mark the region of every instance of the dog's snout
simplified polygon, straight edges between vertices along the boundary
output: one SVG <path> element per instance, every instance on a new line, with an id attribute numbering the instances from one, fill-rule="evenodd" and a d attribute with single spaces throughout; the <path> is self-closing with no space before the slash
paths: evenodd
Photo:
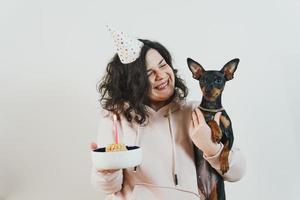
<path id="1" fill-rule="evenodd" d="M 212 89 L 212 87 L 205 87 L 205 91 L 204 89 L 205 93 L 209 93 Z"/>

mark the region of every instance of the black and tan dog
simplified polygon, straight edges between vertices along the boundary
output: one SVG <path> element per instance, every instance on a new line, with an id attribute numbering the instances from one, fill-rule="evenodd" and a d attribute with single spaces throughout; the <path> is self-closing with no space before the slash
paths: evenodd
<path id="1" fill-rule="evenodd" d="M 229 169 L 228 156 L 233 144 L 234 139 L 231 121 L 223 107 L 221 101 L 222 94 L 226 82 L 232 79 L 239 63 L 239 59 L 234 59 L 230 61 L 219 71 L 215 71 L 213 70 L 207 71 L 198 63 L 188 57 L 187 61 L 189 68 L 193 74 L 193 78 L 199 81 L 200 87 L 202 91 L 203 95 L 201 103 L 199 107 L 203 114 L 207 123 L 210 127 L 212 131 L 212 141 L 217 143 L 221 142 L 224 146 L 224 147 L 220 155 L 220 170 L 224 175 Z M 225 191 L 223 177 L 203 158 L 203 152 L 195 147 L 195 153 L 196 165 L 198 180 L 198 188 L 205 196 L 207 200 L 225 200 Z M 221 112 L 220 125 L 217 124 L 214 120 L 214 116 L 217 112 Z"/>

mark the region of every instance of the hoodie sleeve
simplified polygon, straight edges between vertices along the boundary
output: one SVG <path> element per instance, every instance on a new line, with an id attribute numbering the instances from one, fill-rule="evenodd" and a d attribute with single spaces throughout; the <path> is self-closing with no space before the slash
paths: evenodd
<path id="1" fill-rule="evenodd" d="M 244 156 L 244 155 L 240 149 L 234 146 L 232 148 L 230 152 L 229 153 L 229 169 L 223 176 L 220 168 L 219 157 L 224 146 L 221 142 L 220 144 L 221 144 L 219 151 L 213 156 L 208 157 L 204 154 L 203 153 L 203 158 L 209 162 L 213 168 L 215 168 L 218 172 L 226 181 L 233 182 L 238 181 L 245 175 L 246 171 L 246 160 Z M 197 101 L 192 101 L 188 103 L 190 103 L 192 110 L 196 108 L 201 103 Z"/>
<path id="2" fill-rule="evenodd" d="M 208 157 L 204 154 L 203 153 L 203 158 L 207 160 L 211 165 L 211 166 L 217 170 L 219 174 L 223 177 L 225 181 L 233 182 L 238 181 L 245 175 L 246 171 L 246 160 L 242 152 L 239 148 L 235 147 L 234 147 L 230 150 L 229 157 L 229 169 L 223 176 L 221 171 L 220 170 L 220 164 L 219 159 L 221 152 L 224 147 L 222 143 L 221 142 L 221 146 L 219 150 L 214 156 Z"/>
<path id="3" fill-rule="evenodd" d="M 92 168 L 91 179 L 91 183 L 93 187 L 97 190 L 102 191 L 107 194 L 112 194 L 117 192 L 121 190 L 122 188 L 123 177 L 123 173 L 121 169 L 115 172 L 111 173 L 101 173 L 97 171 L 93 166 Z"/>
<path id="4" fill-rule="evenodd" d="M 104 193 L 109 194 L 115 193 L 121 190 L 122 189 L 123 177 L 123 170 L 121 169 L 115 172 L 111 173 L 102 173 L 98 172 L 94 166 L 93 166 L 91 170 L 91 183 L 93 187 L 97 190 L 103 191 Z M 111 115 L 110 115 L 104 111 L 101 112 L 101 117 L 99 121 L 98 126 L 97 143 L 98 147 L 104 147 L 115 142 L 113 140 L 112 126 L 112 122 Z"/>

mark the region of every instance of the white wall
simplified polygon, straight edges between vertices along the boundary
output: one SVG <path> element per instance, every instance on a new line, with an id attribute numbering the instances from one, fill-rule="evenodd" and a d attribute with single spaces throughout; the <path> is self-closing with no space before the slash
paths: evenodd
<path id="1" fill-rule="evenodd" d="M 90 184 L 90 166 L 89 143 L 96 138 L 98 107 L 96 85 L 108 61 L 114 53 L 111 39 L 105 28 L 106 23 L 137 37 L 157 40 L 167 46 L 174 58 L 175 64 L 190 89 L 189 100 L 200 100 L 201 96 L 196 82 L 192 78 L 186 64 L 186 57 L 192 57 L 208 69 L 218 69 L 232 58 L 239 57 L 241 61 L 235 75 L 235 79 L 228 83 L 223 98 L 223 104 L 232 119 L 235 136 L 235 142 L 245 153 L 248 165 L 247 174 L 240 182 L 226 184 L 228 199 L 260 199 L 282 199 L 297 200 L 299 184 L 300 148 L 297 141 L 300 137 L 296 135 L 300 116 L 298 78 L 300 59 L 299 37 L 300 33 L 299 20 L 300 1 L 285 0 L 245 1 L 232 0 L 222 1 L 161 1 L 157 0 L 145 1 L 58 0 L 46 1 L 31 0 L 23 1 L 1 1 L 0 10 L 0 136 L 0 200 L 28 200 L 103 199 L 102 194 L 94 191 Z"/>

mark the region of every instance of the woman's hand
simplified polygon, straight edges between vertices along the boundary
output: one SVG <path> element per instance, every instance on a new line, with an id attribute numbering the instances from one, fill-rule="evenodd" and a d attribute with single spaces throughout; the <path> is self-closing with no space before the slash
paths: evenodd
<path id="1" fill-rule="evenodd" d="M 101 174 L 106 174 L 115 172 L 119 170 L 120 169 L 97 169 L 96 168 L 97 172 L 103 173 Z M 92 142 L 90 145 L 91 150 L 94 150 L 98 148 L 96 143 Z"/>
<path id="2" fill-rule="evenodd" d="M 204 117 L 202 113 L 199 108 L 197 108 L 193 110 L 192 115 L 192 119 L 190 125 L 190 136 L 193 142 L 198 148 L 202 150 L 205 155 L 209 157 L 215 155 L 218 151 L 220 148 L 220 144 L 219 144 L 212 142 L 211 137 L 211 130 L 207 123 L 206 122 Z M 221 114 L 221 112 L 219 112 L 215 114 L 214 119 L 217 123 L 219 125 L 220 118 Z"/>

